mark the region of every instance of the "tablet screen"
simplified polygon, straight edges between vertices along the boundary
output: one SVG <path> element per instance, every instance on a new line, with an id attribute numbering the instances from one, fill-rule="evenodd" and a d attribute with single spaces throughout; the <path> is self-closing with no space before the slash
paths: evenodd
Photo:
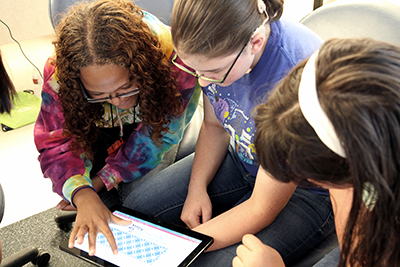
<path id="1" fill-rule="evenodd" d="M 114 255 L 107 240 L 103 234 L 99 233 L 96 240 L 96 252 L 94 257 L 88 256 L 88 240 L 86 234 L 84 242 L 80 245 L 76 243 L 73 249 L 68 249 L 68 240 L 61 245 L 60 248 L 75 255 L 96 263 L 101 266 L 113 266 L 166 267 L 188 266 L 199 254 L 212 244 L 212 238 L 184 228 L 180 228 L 158 221 L 150 217 L 122 207 L 118 207 L 112 214 L 125 220 L 129 220 L 133 223 L 127 226 L 122 226 L 114 224 L 109 225 L 114 235 L 118 247 L 119 253 Z"/>

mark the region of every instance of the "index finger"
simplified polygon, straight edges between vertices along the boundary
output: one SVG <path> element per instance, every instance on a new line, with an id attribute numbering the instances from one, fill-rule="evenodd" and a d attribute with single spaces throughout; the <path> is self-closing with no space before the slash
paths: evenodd
<path id="1" fill-rule="evenodd" d="M 108 224 L 104 224 L 106 225 L 100 226 L 100 232 L 104 235 L 107 240 L 114 255 L 118 253 L 118 247 L 115 240 L 114 236 Z M 97 236 L 97 232 L 93 231 L 93 234 L 89 233 L 89 254 L 94 256 L 96 243 Z M 112 214 L 111 218 L 111 222 L 115 224 L 122 225 L 130 225 L 132 222 L 128 220 L 124 220 Z"/>
<path id="2" fill-rule="evenodd" d="M 102 229 L 100 229 L 103 234 L 106 238 L 109 244 L 114 255 L 118 254 L 118 249 L 113 233 L 112 234 L 111 230 L 107 224 L 107 227 L 105 227 Z M 90 245 L 90 240 L 89 243 Z M 95 239 L 94 240 L 95 242 Z"/>

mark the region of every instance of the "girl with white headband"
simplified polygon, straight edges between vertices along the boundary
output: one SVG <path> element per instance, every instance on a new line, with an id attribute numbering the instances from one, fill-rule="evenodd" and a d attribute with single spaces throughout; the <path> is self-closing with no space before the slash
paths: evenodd
<path id="1" fill-rule="evenodd" d="M 242 237 L 246 233 L 257 234 L 263 241 L 277 249 L 288 263 L 293 262 L 319 243 L 334 230 L 333 212 L 327 191 L 314 188 L 297 187 L 297 183 L 287 184 L 278 182 L 267 174 L 259 166 L 254 145 L 255 125 L 250 115 L 254 107 L 266 99 L 274 85 L 297 64 L 312 54 L 322 43 L 322 39 L 303 25 L 281 17 L 283 10 L 283 0 L 175 0 L 171 20 L 171 33 L 174 47 L 181 60 L 171 60 L 174 65 L 197 78 L 202 87 L 204 103 L 204 118 L 195 153 L 181 160 L 164 171 L 141 183 L 127 198 L 124 205 L 174 223 L 185 224 L 195 230 L 212 236 L 215 242 L 208 252 L 203 254 L 193 262 L 194 266 L 230 266 Z"/>
<path id="2" fill-rule="evenodd" d="M 341 253 L 336 262 L 320 262 L 315 266 L 400 266 L 400 219 L 400 163 L 400 48 L 370 39 L 333 39 L 322 45 L 319 52 L 306 61 L 295 67 L 273 92 L 266 103 L 258 106 L 255 112 L 255 119 L 258 130 L 255 143 L 260 163 L 274 178 L 282 182 L 289 183 L 307 180 L 322 187 L 329 189 L 335 216 L 336 227 Z M 251 235 L 245 235 L 243 239 L 243 245 L 238 248 L 236 257 L 233 262 L 233 267 L 267 266 L 279 267 L 284 265 L 278 253 Z"/>

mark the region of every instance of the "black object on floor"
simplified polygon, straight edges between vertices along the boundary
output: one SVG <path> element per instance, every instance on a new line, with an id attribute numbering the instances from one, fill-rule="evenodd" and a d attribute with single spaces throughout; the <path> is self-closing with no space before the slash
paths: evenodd
<path id="1" fill-rule="evenodd" d="M 51 256 L 50 260 L 47 266 L 52 267 L 73 266 L 92 267 L 93 265 L 85 261 L 79 259 L 60 250 L 59 247 L 60 243 L 68 239 L 71 231 L 64 231 L 60 229 L 54 219 L 57 212 L 56 208 L 52 208 L 17 222 L 7 226 L 0 228 L 0 235 L 2 243 L 2 248 L 3 258 L 10 256 L 22 250 L 31 244 L 41 248 L 49 253 Z M 23 266 L 31 267 L 36 265 L 29 263 Z"/>
<path id="2" fill-rule="evenodd" d="M 42 249 L 40 247 L 39 249 L 34 246 L 29 246 L 24 249 L 13 254 L 4 259 L 0 265 L 0 267 L 19 267 L 25 265 L 30 262 L 35 265 L 39 266 L 40 267 L 46 267 L 50 259 L 50 254 Z"/>

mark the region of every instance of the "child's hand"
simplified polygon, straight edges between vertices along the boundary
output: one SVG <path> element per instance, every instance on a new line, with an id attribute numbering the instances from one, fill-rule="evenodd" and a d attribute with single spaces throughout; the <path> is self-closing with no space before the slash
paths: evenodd
<path id="1" fill-rule="evenodd" d="M 237 256 L 234 258 L 232 263 L 233 267 L 269 267 L 267 266 L 276 267 L 284 267 L 285 265 L 279 253 L 274 249 L 268 246 L 263 244 L 258 238 L 253 235 L 245 235 L 242 240 L 242 244 L 237 249 Z"/>
<path id="2" fill-rule="evenodd" d="M 66 211 L 75 211 L 78 210 L 74 207 L 68 202 L 64 200 L 62 200 L 57 204 L 56 209 Z"/>
<path id="3" fill-rule="evenodd" d="M 130 225 L 132 221 L 123 220 L 113 215 L 109 209 L 103 203 L 97 193 L 90 189 L 85 188 L 79 191 L 75 196 L 75 202 L 78 210 L 74 226 L 69 239 L 69 248 L 73 247 L 75 242 L 82 244 L 85 236 L 88 232 L 89 250 L 89 255 L 92 256 L 96 253 L 96 241 L 97 235 L 100 231 L 107 238 L 113 254 L 117 254 L 118 250 L 116 242 L 109 226 L 109 223 L 112 223 L 122 225 Z"/>

